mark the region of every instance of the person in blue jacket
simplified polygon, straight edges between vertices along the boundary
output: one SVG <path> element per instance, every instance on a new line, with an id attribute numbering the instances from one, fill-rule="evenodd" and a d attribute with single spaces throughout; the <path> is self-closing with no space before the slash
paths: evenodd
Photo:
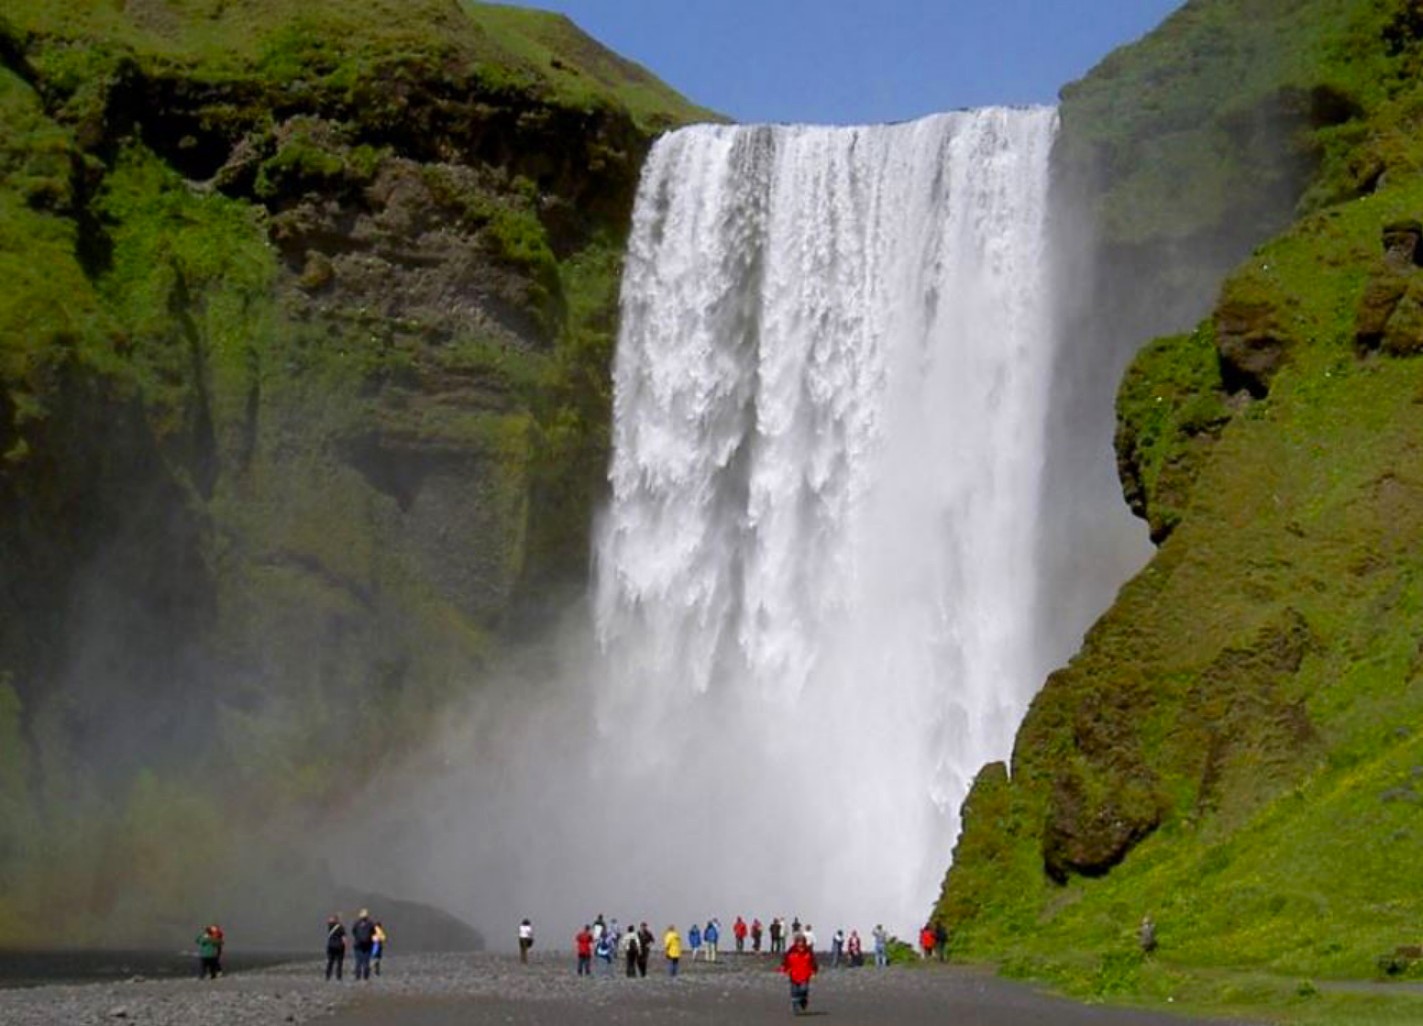
<path id="1" fill-rule="evenodd" d="M 709 962 L 717 962 L 719 934 L 719 925 L 717 919 L 713 918 L 708 921 L 703 934 L 703 940 L 707 949 L 707 958 Z"/>
<path id="2" fill-rule="evenodd" d="M 689 929 L 687 937 L 688 945 L 692 952 L 691 961 L 695 962 L 701 951 L 702 941 L 702 934 L 698 925 L 694 923 Z"/>

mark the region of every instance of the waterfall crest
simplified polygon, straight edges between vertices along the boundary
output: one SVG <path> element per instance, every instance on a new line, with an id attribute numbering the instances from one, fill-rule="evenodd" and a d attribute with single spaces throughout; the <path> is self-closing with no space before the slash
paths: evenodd
<path id="1" fill-rule="evenodd" d="M 640 774 L 641 818 L 627 822 L 672 858 L 729 857 L 740 843 L 757 854 L 701 888 L 711 908 L 825 915 L 863 930 L 879 920 L 906 929 L 931 905 L 957 831 L 957 808 L 980 765 L 1006 755 L 1026 704 L 1059 653 L 1041 653 L 1034 624 L 1045 415 L 1054 353 L 1046 237 L 1049 153 L 1057 124 L 1052 108 L 961 111 L 900 125 L 853 128 L 696 126 L 661 138 L 644 169 L 626 265 L 616 366 L 612 498 L 595 538 L 595 628 L 604 663 L 591 699 L 604 743 L 627 754 L 618 775 Z M 796 863 L 796 894 L 784 894 L 788 860 Z"/>

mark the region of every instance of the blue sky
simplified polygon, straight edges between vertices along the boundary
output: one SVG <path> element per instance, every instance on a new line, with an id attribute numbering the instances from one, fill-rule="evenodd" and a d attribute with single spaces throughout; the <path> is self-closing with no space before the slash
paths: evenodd
<path id="1" fill-rule="evenodd" d="M 1182 4 L 1182 0 L 541 0 L 521 5 L 562 11 L 607 46 L 642 64 L 691 99 L 742 121 L 789 121 L 844 124 L 902 120 L 957 107 L 1054 102 L 1060 86 L 1080 76 L 1115 47 L 1140 37 Z"/>

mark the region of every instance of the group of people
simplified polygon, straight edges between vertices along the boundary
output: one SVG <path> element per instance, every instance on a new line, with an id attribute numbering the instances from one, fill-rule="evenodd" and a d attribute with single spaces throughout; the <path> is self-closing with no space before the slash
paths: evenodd
<path id="1" fill-rule="evenodd" d="M 590 977 L 596 974 L 612 977 L 619 962 L 628 978 L 645 977 L 658 939 L 646 921 L 622 927 L 616 918 L 606 919 L 601 913 L 575 933 L 573 941 L 577 975 Z M 756 917 L 749 924 L 739 915 L 730 929 L 737 953 L 746 953 L 761 954 L 764 939 L 769 939 L 769 953 L 782 956 L 780 969 L 790 981 L 792 1009 L 798 1013 L 807 1010 L 810 980 L 819 970 L 813 926 L 794 918 L 788 926 L 782 917 L 774 917 L 767 927 Z M 688 928 L 685 942 L 675 925 L 668 925 L 660 938 L 668 976 L 677 977 L 683 957 L 694 961 L 704 954 L 707 962 L 718 962 L 722 930 L 719 920 L 711 917 L 704 925 L 694 923 Z M 830 954 L 832 967 L 865 965 L 864 945 L 857 930 L 837 929 L 831 939 Z M 889 959 L 889 935 L 881 923 L 871 932 L 876 966 L 885 967 Z M 519 948 L 521 960 L 526 962 L 534 938 L 532 922 L 525 918 L 519 925 Z"/>
<path id="2" fill-rule="evenodd" d="M 387 938 L 386 932 L 381 922 L 372 919 L 368 910 L 363 908 L 351 926 L 349 936 L 339 914 L 331 914 L 326 923 L 326 959 L 325 979 L 342 981 L 348 937 L 353 954 L 355 979 L 369 980 L 372 974 L 379 976 Z"/>
<path id="3" fill-rule="evenodd" d="M 932 921 L 925 924 L 920 933 L 920 945 L 923 956 L 926 960 L 937 957 L 939 961 L 946 961 L 948 957 L 948 934 L 943 922 Z"/>

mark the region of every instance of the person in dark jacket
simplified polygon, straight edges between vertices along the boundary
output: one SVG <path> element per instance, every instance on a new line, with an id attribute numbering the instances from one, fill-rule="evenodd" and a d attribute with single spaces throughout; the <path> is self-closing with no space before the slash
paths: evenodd
<path id="1" fill-rule="evenodd" d="M 637 958 L 637 969 L 640 977 L 646 977 L 650 954 L 656 938 L 644 920 L 640 925 L 638 930 L 639 948 Z"/>
<path id="2" fill-rule="evenodd" d="M 375 923 L 371 918 L 367 909 L 362 908 L 350 930 L 355 962 L 355 977 L 359 980 L 369 980 L 371 973 L 371 961 L 375 940 Z"/>
<path id="3" fill-rule="evenodd" d="M 339 982 L 343 977 L 343 970 L 346 945 L 346 931 L 338 915 L 332 915 L 327 922 L 326 949 L 327 960 L 325 978 L 330 981 L 334 973 L 335 977 Z"/>
<path id="4" fill-rule="evenodd" d="M 790 987 L 790 998 L 793 1013 L 800 1014 L 807 1011 L 810 981 L 818 970 L 818 965 L 814 953 L 803 934 L 797 933 L 789 950 L 785 953 L 779 970 L 788 976 Z"/>

